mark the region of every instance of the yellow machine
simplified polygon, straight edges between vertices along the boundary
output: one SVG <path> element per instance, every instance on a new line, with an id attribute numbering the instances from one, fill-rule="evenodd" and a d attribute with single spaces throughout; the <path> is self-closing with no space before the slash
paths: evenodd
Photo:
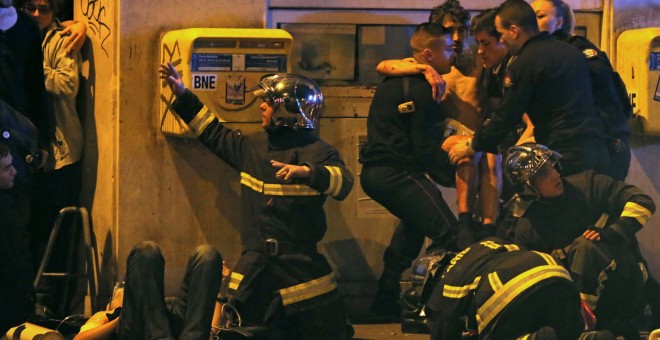
<path id="1" fill-rule="evenodd" d="M 6 339 L 19 340 L 63 340 L 64 336 L 57 331 L 33 324 L 29 323 L 27 323 L 11 328 L 6 335 Z"/>
<path id="2" fill-rule="evenodd" d="M 617 49 L 616 68 L 625 83 L 630 96 L 634 114 L 641 119 L 644 134 L 655 135 L 660 135 L 660 27 L 628 30 L 621 33 L 617 41 Z"/>
<path id="3" fill-rule="evenodd" d="M 197 28 L 168 31 L 163 37 L 161 43 L 161 63 L 172 62 L 181 75 L 185 85 L 194 93 L 214 112 L 228 122 L 260 122 L 258 114 L 250 114 L 250 109 L 254 109 L 260 104 L 252 94 L 246 90 L 258 84 L 263 75 L 288 72 L 290 68 L 289 55 L 292 47 L 293 39 L 288 32 L 278 29 Z M 174 100 L 174 96 L 164 80 L 159 87 L 160 95 L 159 114 L 161 131 L 167 135 L 188 138 L 195 138 L 187 126 L 172 113 L 170 106 Z"/>

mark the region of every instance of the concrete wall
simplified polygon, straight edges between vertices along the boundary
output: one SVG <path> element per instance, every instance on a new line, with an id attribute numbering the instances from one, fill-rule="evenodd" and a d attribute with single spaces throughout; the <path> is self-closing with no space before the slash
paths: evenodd
<path id="1" fill-rule="evenodd" d="M 115 1 L 103 1 L 84 0 L 75 2 L 75 18 L 88 23 L 88 41 L 83 49 L 84 62 L 80 87 L 82 98 L 85 102 L 83 116 L 85 140 L 82 201 L 90 210 L 99 248 L 99 254 L 102 258 L 102 274 L 99 279 L 103 295 L 110 291 L 115 280 L 115 263 L 117 227 L 117 186 L 119 182 L 117 177 L 118 159 L 118 90 L 119 40 L 117 21 L 118 6 Z"/>
<path id="2" fill-rule="evenodd" d="M 337 18 L 359 18 L 359 22 L 416 23 L 427 19 L 427 10 L 418 2 L 398 1 L 396 9 L 383 8 L 383 1 L 314 1 L 270 0 L 270 11 L 266 1 L 236 0 L 232 1 L 178 0 L 147 1 L 143 0 L 76 0 L 75 17 L 89 24 L 85 82 L 82 88 L 88 99 L 85 124 L 86 139 L 84 201 L 91 209 L 102 260 L 101 293 L 107 296 L 115 279 L 121 279 L 125 268 L 125 260 L 132 246 L 140 240 L 151 239 L 160 243 L 167 261 L 166 294 L 171 295 L 175 292 L 183 273 L 189 253 L 199 243 L 208 242 L 221 251 L 230 266 L 237 260 L 241 247 L 237 231 L 241 224 L 238 202 L 239 188 L 237 174 L 211 155 L 197 141 L 164 137 L 160 132 L 157 105 L 159 42 L 162 32 L 189 27 L 265 27 L 286 18 L 323 22 L 333 15 Z M 373 294 L 373 283 L 382 268 L 381 258 L 396 223 L 395 219 L 365 204 L 365 196 L 358 186 L 346 201 L 340 203 L 329 200 L 326 206 L 330 228 L 320 248 L 338 271 L 344 294 L 354 297 L 351 306 L 364 309 L 365 303 L 361 298 Z M 321 136 L 337 146 L 351 169 L 358 175 L 357 146 L 360 136 L 366 134 L 365 119 L 373 88 L 334 87 L 324 88 L 329 108 L 322 122 Z M 660 177 L 656 172 L 658 144 L 656 139 L 636 138 L 631 182 L 645 188 L 659 203 Z M 660 262 L 654 261 L 651 244 L 659 238 L 658 217 L 653 217 L 646 230 L 642 231 L 642 244 L 656 274 L 660 274 Z M 574 8 L 597 13 L 602 7 L 598 0 L 570 1 Z M 495 6 L 497 1 L 470 2 L 471 10 Z M 243 124 L 239 127 L 247 133 L 259 130 L 257 124 Z M 448 202 L 455 206 L 453 193 L 446 190 Z M 312 9 L 318 6 L 329 8 L 324 13 Z"/>
<path id="3" fill-rule="evenodd" d="M 195 141 L 166 140 L 160 132 L 156 104 L 156 90 L 158 85 L 159 43 L 161 32 L 188 27 L 264 27 L 265 3 L 246 0 L 228 1 L 140 1 L 83 0 L 75 2 L 75 18 L 88 22 L 89 50 L 90 60 L 86 64 L 84 91 L 88 94 L 87 116 L 85 126 L 87 141 L 85 159 L 84 203 L 92 208 L 93 221 L 103 262 L 101 273 L 101 293 L 107 295 L 115 279 L 122 277 L 128 252 L 137 241 L 151 239 L 160 243 L 167 261 L 167 291 L 170 295 L 178 284 L 190 252 L 199 243 L 208 242 L 223 250 L 230 263 L 237 258 L 241 246 L 234 226 L 238 223 L 237 208 L 232 204 L 236 199 L 236 188 L 227 189 L 228 176 L 218 175 L 230 172 L 219 162 L 212 157 Z"/>

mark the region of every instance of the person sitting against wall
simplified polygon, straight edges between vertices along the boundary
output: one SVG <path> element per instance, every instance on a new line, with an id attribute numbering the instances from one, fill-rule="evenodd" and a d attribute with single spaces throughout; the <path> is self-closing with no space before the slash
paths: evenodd
<path id="1" fill-rule="evenodd" d="M 117 336 L 122 339 L 208 339 L 210 335 L 214 309 L 222 278 L 223 264 L 221 255 L 210 245 L 199 245 L 188 262 L 179 293 L 171 304 L 166 303 L 164 296 L 164 281 L 165 261 L 158 245 L 152 241 L 143 241 L 136 245 L 129 254 L 123 291 L 115 295 L 105 311 L 97 313 L 91 317 L 74 340 L 108 339 Z"/>

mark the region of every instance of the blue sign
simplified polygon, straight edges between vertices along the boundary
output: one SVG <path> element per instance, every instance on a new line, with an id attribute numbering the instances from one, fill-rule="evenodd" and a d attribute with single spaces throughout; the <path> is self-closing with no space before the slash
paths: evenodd
<path id="1" fill-rule="evenodd" d="M 224 54 L 202 53 L 193 53 L 191 63 L 191 72 L 202 71 L 231 71 L 232 63 L 232 54 Z"/>
<path id="2" fill-rule="evenodd" d="M 660 52 L 652 52 L 650 53 L 649 62 L 649 70 L 660 70 Z"/>
<path id="3" fill-rule="evenodd" d="M 193 72 L 223 71 L 246 72 L 287 72 L 287 56 L 274 54 L 230 54 L 208 53 L 192 53 L 191 70 Z"/>

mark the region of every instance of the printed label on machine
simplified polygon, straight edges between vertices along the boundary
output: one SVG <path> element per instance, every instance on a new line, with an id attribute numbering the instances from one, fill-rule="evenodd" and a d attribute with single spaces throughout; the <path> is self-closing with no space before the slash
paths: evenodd
<path id="1" fill-rule="evenodd" d="M 203 53 L 193 53 L 191 61 L 191 71 L 231 71 L 232 65 L 232 54 L 225 54 Z"/>
<path id="2" fill-rule="evenodd" d="M 193 53 L 191 61 L 191 71 L 233 71 L 262 72 L 286 72 L 287 68 L 287 59 L 286 55 L 267 54 L 225 54 L 203 53 Z"/>
<path id="3" fill-rule="evenodd" d="M 226 80 L 226 103 L 228 104 L 241 105 L 245 104 L 245 77 L 238 75 L 240 76 L 229 76 Z"/>
<path id="4" fill-rule="evenodd" d="M 209 73 L 192 73 L 192 90 L 216 90 L 217 86 L 217 75 Z"/>
<path id="5" fill-rule="evenodd" d="M 246 71 L 259 72 L 286 72 L 287 60 L 285 55 L 270 55 L 258 54 L 256 55 L 246 55 L 245 68 Z"/>

